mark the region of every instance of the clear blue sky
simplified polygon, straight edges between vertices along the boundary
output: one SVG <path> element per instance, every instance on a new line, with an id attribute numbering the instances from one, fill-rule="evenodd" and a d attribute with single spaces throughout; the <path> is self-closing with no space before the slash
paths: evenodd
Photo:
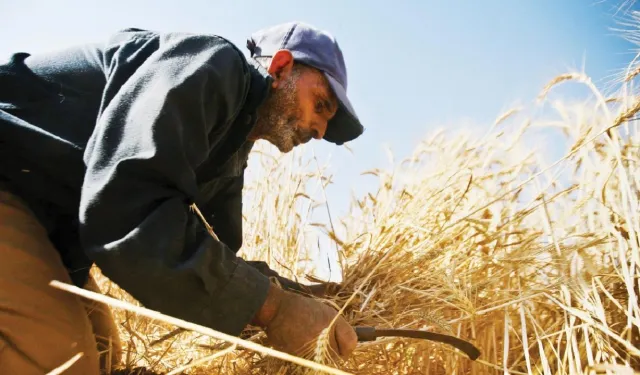
<path id="1" fill-rule="evenodd" d="M 48 1 L 4 0 L 2 5 L 3 21 L 0 25 L 0 56 L 18 51 L 35 52 L 87 41 L 103 40 L 114 30 L 129 27 L 147 28 L 162 31 L 189 31 L 221 34 L 244 47 L 245 38 L 254 30 L 280 22 L 301 20 L 333 32 L 343 48 L 349 73 L 349 94 L 367 129 L 365 135 L 352 144 L 355 154 L 320 142 L 313 146 L 319 155 L 331 154 L 336 183 L 329 191 L 332 208 L 338 213 L 345 210 L 350 188 L 361 190 L 374 180 L 356 175 L 363 170 L 387 164 L 382 146 L 388 144 L 398 157 L 406 156 L 421 138 L 436 127 L 454 127 L 464 124 L 486 128 L 500 112 L 515 103 L 532 100 L 549 79 L 572 68 L 582 68 L 600 85 L 632 60 L 632 46 L 610 28 L 619 26 L 613 14 L 622 0 L 505 0 L 339 1 L 335 0 L 313 1 L 183 0 L 179 1 L 117 0 L 104 1 L 70 0 Z"/>

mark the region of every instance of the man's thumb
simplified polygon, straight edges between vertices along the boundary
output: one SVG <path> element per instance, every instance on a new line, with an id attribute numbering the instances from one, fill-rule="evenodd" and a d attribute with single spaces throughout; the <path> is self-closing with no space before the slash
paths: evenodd
<path id="1" fill-rule="evenodd" d="M 355 349 L 357 345 L 357 336 L 352 326 L 347 323 L 345 319 L 339 319 L 336 325 L 335 330 L 336 341 L 338 346 L 338 351 L 341 357 L 345 358 L 349 356 Z"/>

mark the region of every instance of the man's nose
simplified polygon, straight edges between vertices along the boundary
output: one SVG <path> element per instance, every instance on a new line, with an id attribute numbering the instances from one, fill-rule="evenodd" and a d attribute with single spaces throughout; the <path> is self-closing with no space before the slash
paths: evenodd
<path id="1" fill-rule="evenodd" d="M 314 138 L 319 140 L 323 138 L 326 132 L 327 124 L 326 122 L 322 123 L 314 123 L 311 128 L 312 132 Z"/>

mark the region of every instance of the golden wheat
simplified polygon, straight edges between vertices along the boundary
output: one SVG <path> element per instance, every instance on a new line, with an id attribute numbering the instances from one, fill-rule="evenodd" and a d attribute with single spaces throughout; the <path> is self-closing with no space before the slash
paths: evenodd
<path id="1" fill-rule="evenodd" d="M 328 348 L 328 330 L 308 346 L 305 357 L 352 374 L 557 374 L 636 373 L 640 371 L 640 144 L 636 115 L 640 110 L 640 98 L 629 80 L 608 100 L 584 73 L 567 73 L 550 80 L 532 105 L 544 105 L 544 99 L 561 82 L 572 80 L 587 86 L 595 98 L 578 104 L 556 101 L 549 103 L 557 119 L 530 118 L 520 122 L 513 116 L 520 108 L 499 115 L 482 138 L 465 131 L 452 135 L 440 130 L 421 142 L 411 155 L 390 168 L 363 172 L 379 179 L 378 188 L 354 198 L 347 214 L 335 220 L 328 209 L 326 189 L 332 180 L 325 167 L 304 149 L 284 156 L 261 144 L 252 154 L 249 171 L 252 181 L 245 186 L 244 223 L 245 233 L 242 257 L 266 261 L 282 275 L 303 282 L 313 276 L 319 229 L 337 250 L 342 282 L 334 294 L 327 297 L 351 324 L 378 327 L 424 329 L 454 335 L 474 343 L 483 354 L 474 362 L 455 349 L 435 342 L 387 337 L 359 345 L 349 361 L 335 363 Z M 173 324 L 115 309 L 126 351 L 125 365 L 131 368 L 143 366 L 160 373 L 309 374 L 310 369 L 240 345 L 233 346 L 192 330 L 177 331 Z M 561 131 L 567 139 L 566 153 L 555 161 L 542 158 L 548 150 L 531 148 L 541 142 L 534 130 L 544 128 Z M 105 293 L 138 307 L 137 302 L 93 268 Z M 269 345 L 263 332 L 247 327 L 241 338 L 257 344 Z M 329 215 L 325 223 L 314 222 L 319 209 Z"/>

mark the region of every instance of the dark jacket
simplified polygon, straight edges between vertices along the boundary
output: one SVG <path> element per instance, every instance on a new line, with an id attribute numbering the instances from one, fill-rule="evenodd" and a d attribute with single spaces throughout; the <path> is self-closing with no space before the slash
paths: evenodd
<path id="1" fill-rule="evenodd" d="M 256 120 L 256 109 L 269 92 L 270 76 L 253 61 L 248 61 L 234 45 L 219 36 L 180 33 L 162 34 L 132 28 L 115 34 L 106 43 L 86 45 L 41 55 L 15 54 L 0 69 L 0 184 L 22 197 L 44 224 L 77 286 L 83 284 L 94 261 L 106 275 L 147 307 L 236 336 L 252 318 L 267 296 L 269 268 L 263 263 L 247 263 L 235 255 L 242 245 L 242 201 L 243 175 L 252 143 L 245 140 Z M 213 240 L 188 205 L 196 203 L 221 240 Z"/>

